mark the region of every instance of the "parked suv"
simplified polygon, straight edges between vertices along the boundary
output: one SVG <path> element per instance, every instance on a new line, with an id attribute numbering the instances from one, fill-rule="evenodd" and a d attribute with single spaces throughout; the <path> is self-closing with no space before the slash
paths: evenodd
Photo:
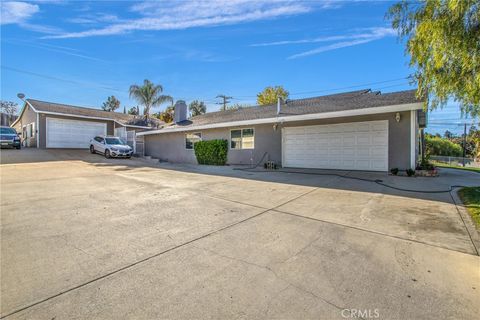
<path id="1" fill-rule="evenodd" d="M 120 157 L 129 158 L 132 156 L 133 152 L 132 148 L 126 144 L 123 140 L 118 137 L 112 136 L 96 136 L 95 138 L 91 139 L 90 144 L 90 151 L 92 154 L 97 153 L 103 154 L 107 158 L 116 157 Z"/>
<path id="2" fill-rule="evenodd" d="M 21 144 L 20 139 L 15 129 L 10 127 L 2 126 L 0 128 L 0 144 L 1 148 L 4 148 L 9 147 L 19 149 L 21 148 Z"/>

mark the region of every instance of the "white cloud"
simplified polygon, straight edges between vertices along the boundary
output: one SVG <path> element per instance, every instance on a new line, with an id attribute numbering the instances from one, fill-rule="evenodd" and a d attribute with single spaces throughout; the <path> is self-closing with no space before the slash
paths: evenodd
<path id="1" fill-rule="evenodd" d="M 4 25 L 7 24 L 18 24 L 23 23 L 39 11 L 38 5 L 21 2 L 11 1 L 13 2 L 1 2 L 0 7 L 1 5 L 1 15 L 0 24 Z"/>
<path id="2" fill-rule="evenodd" d="M 342 48 L 363 44 L 387 37 L 397 35 L 394 29 L 382 27 L 377 27 L 371 28 L 362 29 L 360 33 L 356 33 L 347 35 L 332 36 L 312 39 L 294 40 L 255 44 L 252 46 L 260 46 L 283 45 L 293 44 L 312 43 L 325 42 L 341 40 L 346 40 L 323 46 L 310 50 L 289 56 L 288 59 L 294 59 L 313 55 Z"/>
<path id="3" fill-rule="evenodd" d="M 169 30 L 224 25 L 248 22 L 306 13 L 312 10 L 312 6 L 307 2 L 287 0 L 214 0 L 212 1 L 166 1 L 158 2 L 148 1 L 135 4 L 130 8 L 133 13 L 140 15 L 140 17 L 111 24 L 107 26 L 78 32 L 73 32 L 52 36 L 49 38 L 77 38 L 95 36 L 117 35 L 138 30 Z"/>
<path id="4" fill-rule="evenodd" d="M 376 27 L 374 28 L 366 28 L 358 30 L 356 33 L 353 33 L 342 35 L 325 36 L 307 39 L 291 40 L 285 40 L 272 42 L 256 43 L 249 46 L 255 47 L 274 46 L 286 45 L 315 43 L 335 41 L 341 40 L 356 39 L 369 39 L 378 37 L 382 37 L 389 36 L 397 34 L 393 29 L 384 27 Z"/>
<path id="5" fill-rule="evenodd" d="M 25 29 L 36 32 L 50 34 L 58 34 L 62 32 L 59 28 L 31 23 L 29 21 L 32 17 L 40 11 L 39 5 L 23 2 L 11 1 L 9 2 L 1 2 L 1 17 L 0 24 L 3 25 L 12 24 L 16 24 Z M 52 0 L 48 3 L 54 3 Z"/>
<path id="6" fill-rule="evenodd" d="M 120 22 L 120 21 L 116 15 L 100 13 L 95 13 L 97 14 L 86 14 L 73 18 L 69 18 L 65 20 L 68 22 L 77 24 L 88 25 L 92 25 L 96 24 L 107 23 Z"/>

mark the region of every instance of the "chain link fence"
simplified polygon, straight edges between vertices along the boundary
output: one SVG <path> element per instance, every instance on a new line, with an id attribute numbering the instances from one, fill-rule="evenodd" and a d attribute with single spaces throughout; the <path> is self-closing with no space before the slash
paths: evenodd
<path id="1" fill-rule="evenodd" d="M 441 163 L 447 164 L 453 166 L 463 166 L 464 162 L 466 167 L 475 167 L 480 168 L 480 159 L 468 158 L 459 157 L 443 156 L 430 156 L 429 158 L 432 162 Z"/>

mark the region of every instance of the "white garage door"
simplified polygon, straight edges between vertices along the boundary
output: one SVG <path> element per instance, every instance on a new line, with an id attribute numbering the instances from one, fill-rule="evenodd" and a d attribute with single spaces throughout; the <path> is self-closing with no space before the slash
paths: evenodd
<path id="1" fill-rule="evenodd" d="M 46 148 L 89 148 L 90 140 L 97 135 L 106 135 L 107 129 L 106 123 L 95 122 L 89 121 L 71 120 L 52 118 L 46 118 Z"/>
<path id="2" fill-rule="evenodd" d="M 287 127 L 283 129 L 283 167 L 339 169 L 383 171 L 388 171 L 388 121 L 376 121 L 349 123 L 295 127 Z"/>

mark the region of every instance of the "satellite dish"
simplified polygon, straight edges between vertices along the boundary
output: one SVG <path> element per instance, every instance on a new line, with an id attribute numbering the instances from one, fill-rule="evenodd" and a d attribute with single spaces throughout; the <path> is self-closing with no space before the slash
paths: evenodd
<path id="1" fill-rule="evenodd" d="M 17 97 L 22 100 L 25 98 L 25 94 L 21 93 L 19 93 L 18 92 Z"/>

